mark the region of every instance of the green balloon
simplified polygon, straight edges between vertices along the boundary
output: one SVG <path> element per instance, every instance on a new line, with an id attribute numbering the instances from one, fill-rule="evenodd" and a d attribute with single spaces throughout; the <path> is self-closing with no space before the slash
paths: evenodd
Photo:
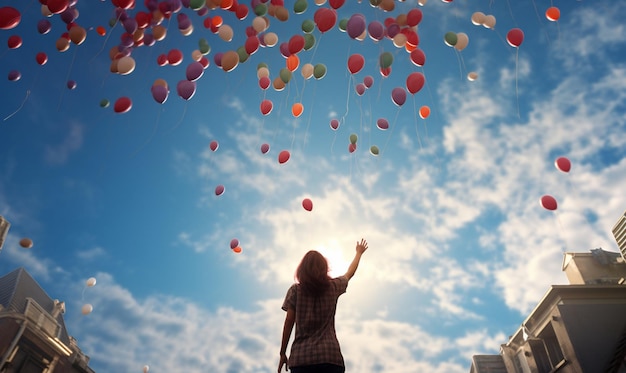
<path id="1" fill-rule="evenodd" d="M 255 15 L 259 16 L 263 16 L 266 15 L 267 11 L 267 5 L 261 3 L 254 8 L 254 11 Z"/>
<path id="2" fill-rule="evenodd" d="M 265 68 L 269 68 L 268 67 L 267 63 L 263 62 L 259 63 L 257 66 L 257 70 L 258 70 L 263 67 Z"/>
<path id="3" fill-rule="evenodd" d="M 199 40 L 199 49 L 202 54 L 205 55 L 209 53 L 210 53 L 211 49 L 206 39 L 203 38 Z"/>
<path id="4" fill-rule="evenodd" d="M 307 51 L 311 49 L 315 44 L 316 40 L 313 34 L 306 34 L 304 35 L 305 43 L 304 47 L 303 49 Z"/>
<path id="5" fill-rule="evenodd" d="M 458 40 L 456 33 L 452 32 L 447 32 L 444 36 L 444 40 L 447 45 L 452 46 L 452 47 L 456 45 Z"/>
<path id="6" fill-rule="evenodd" d="M 282 68 L 279 73 L 280 79 L 286 84 L 289 82 L 292 76 L 292 72 L 286 68 Z"/>
<path id="7" fill-rule="evenodd" d="M 202 8 L 202 7 L 206 5 L 206 1 L 204 0 L 191 0 L 189 4 L 190 8 L 193 10 L 198 10 Z"/>
<path id="8" fill-rule="evenodd" d="M 346 18 L 339 20 L 339 24 L 338 26 L 341 32 L 346 32 L 347 28 L 348 19 L 344 19 Z"/>
<path id="9" fill-rule="evenodd" d="M 383 52 L 380 56 L 379 61 L 381 69 L 382 68 L 387 68 L 391 66 L 393 62 L 393 55 L 389 52 Z"/>
<path id="10" fill-rule="evenodd" d="M 301 26 L 303 33 L 304 31 L 307 35 L 308 34 L 314 31 L 315 27 L 315 23 L 311 20 L 309 19 L 302 21 L 302 26 Z"/>
<path id="11" fill-rule="evenodd" d="M 379 155 L 379 149 L 376 145 L 372 145 L 370 148 L 370 152 L 371 154 L 376 156 Z"/>
<path id="12" fill-rule="evenodd" d="M 100 107 L 105 108 L 107 108 L 110 104 L 110 103 L 108 99 L 102 99 L 100 102 Z"/>
<path id="13" fill-rule="evenodd" d="M 370 0 L 370 3 L 372 7 L 376 7 L 380 5 L 382 1 L 383 0 Z"/>
<path id="14" fill-rule="evenodd" d="M 321 79 L 326 75 L 327 69 L 325 65 L 320 63 L 315 65 L 313 75 L 315 79 Z"/>
<path id="15" fill-rule="evenodd" d="M 350 142 L 351 144 L 355 144 L 357 143 L 358 137 L 357 135 L 353 133 L 353 134 L 350 135 L 349 140 L 350 138 Z"/>
<path id="16" fill-rule="evenodd" d="M 246 62 L 250 56 L 247 52 L 244 46 L 240 46 L 236 51 L 239 57 L 239 62 L 242 63 Z"/>
<path id="17" fill-rule="evenodd" d="M 111 18 L 109 21 L 109 25 L 110 27 L 114 27 L 115 26 L 117 22 L 117 18 Z"/>
<path id="18" fill-rule="evenodd" d="M 308 6 L 307 0 L 296 0 L 296 2 L 294 4 L 294 13 L 297 14 L 301 14 L 305 12 Z"/>

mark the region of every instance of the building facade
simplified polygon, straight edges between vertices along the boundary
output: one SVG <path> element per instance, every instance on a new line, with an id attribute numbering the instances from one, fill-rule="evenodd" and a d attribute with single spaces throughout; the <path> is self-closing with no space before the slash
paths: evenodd
<path id="1" fill-rule="evenodd" d="M 88 365 L 89 359 L 79 348 L 75 339 L 69 335 L 64 323 L 63 315 L 65 310 L 64 303 L 49 297 L 46 293 L 24 268 L 18 268 L 0 278 L 0 373 L 95 373 Z"/>

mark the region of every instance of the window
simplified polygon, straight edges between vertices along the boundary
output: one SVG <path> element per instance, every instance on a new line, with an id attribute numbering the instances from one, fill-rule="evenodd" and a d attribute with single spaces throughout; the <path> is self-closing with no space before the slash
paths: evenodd
<path id="1" fill-rule="evenodd" d="M 531 373 L 530 367 L 529 367 L 526 356 L 525 357 L 525 352 L 522 348 L 517 353 L 515 359 L 514 358 L 515 369 L 516 373 Z"/>
<path id="2" fill-rule="evenodd" d="M 531 348 L 537 368 L 539 373 L 547 373 L 556 372 L 558 368 L 564 365 L 565 361 L 560 345 L 551 323 L 544 328 L 538 336 L 538 338 L 529 339 L 529 344 Z"/>

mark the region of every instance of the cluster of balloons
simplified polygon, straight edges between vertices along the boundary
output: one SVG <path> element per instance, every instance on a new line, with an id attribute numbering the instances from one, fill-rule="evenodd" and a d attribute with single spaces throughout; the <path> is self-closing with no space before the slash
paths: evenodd
<path id="1" fill-rule="evenodd" d="M 548 210 L 553 211 L 557 210 L 558 205 L 556 200 L 553 196 L 549 195 L 545 195 L 540 198 L 540 204 L 544 209 Z M 569 173 L 571 168 L 571 161 L 566 157 L 562 156 L 555 159 L 557 160 L 554 162 L 556 169 L 564 173 Z"/>
<path id="2" fill-rule="evenodd" d="M 230 247 L 233 252 L 238 254 L 242 252 L 242 248 L 241 248 L 239 240 L 237 238 L 233 238 L 230 242 Z"/>

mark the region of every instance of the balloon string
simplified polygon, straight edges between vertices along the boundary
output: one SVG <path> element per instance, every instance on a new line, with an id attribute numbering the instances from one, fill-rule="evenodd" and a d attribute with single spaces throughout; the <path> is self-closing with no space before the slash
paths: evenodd
<path id="1" fill-rule="evenodd" d="M 386 150 L 388 144 L 391 138 L 396 125 L 396 122 L 400 111 L 400 107 L 398 107 L 398 109 L 392 125 L 390 133 L 381 152 L 380 151 L 381 156 Z"/>
<path id="2" fill-rule="evenodd" d="M 170 130 L 170 132 L 173 131 L 179 127 L 182 123 L 186 114 L 188 103 L 189 102 L 187 102 L 184 107 L 184 109 L 181 117 L 177 124 Z"/>
<path id="3" fill-rule="evenodd" d="M 23 100 L 21 104 L 16 111 L 15 111 L 6 117 L 5 116 L 4 121 L 8 120 L 9 119 L 16 114 L 22 109 L 29 97 L 31 90 L 30 92 L 30 89 L 26 91 L 26 95 Z"/>
<path id="4" fill-rule="evenodd" d="M 74 62 L 75 62 L 76 56 L 78 51 L 78 47 L 75 47 L 74 53 L 71 61 L 70 64 L 68 71 L 66 75 L 66 82 L 70 81 L 69 80 L 69 77 L 72 71 Z M 63 89 L 61 93 L 60 98 L 59 104 L 57 108 L 57 112 L 60 109 L 63 99 L 65 91 L 65 89 Z"/>
<path id="5" fill-rule="evenodd" d="M 117 25 L 122 15 L 121 11 L 110 31 L 108 32 L 106 37 L 104 41 L 100 50 L 93 56 L 89 62 L 90 65 L 96 57 L 100 55 L 100 54 L 104 49 L 108 41 L 111 36 L 113 30 Z"/>
<path id="6" fill-rule="evenodd" d="M 423 150 L 423 148 L 418 130 L 417 113 L 417 111 L 415 98 L 413 95 L 413 105 L 414 117 L 414 121 L 417 138 L 419 144 L 420 150 Z"/>
<path id="7" fill-rule="evenodd" d="M 516 50 L 515 73 L 515 89 L 517 104 L 517 110 L 518 118 L 520 118 L 520 107 L 519 103 L 518 86 L 518 64 L 519 46 Z"/>
<path id="8" fill-rule="evenodd" d="M 161 111 L 158 111 L 157 117 L 151 134 L 150 135 L 139 148 L 136 149 L 131 156 L 131 158 L 135 157 L 139 152 L 142 149 L 151 141 L 157 131 L 160 118 L 163 109 L 159 110 Z"/>

